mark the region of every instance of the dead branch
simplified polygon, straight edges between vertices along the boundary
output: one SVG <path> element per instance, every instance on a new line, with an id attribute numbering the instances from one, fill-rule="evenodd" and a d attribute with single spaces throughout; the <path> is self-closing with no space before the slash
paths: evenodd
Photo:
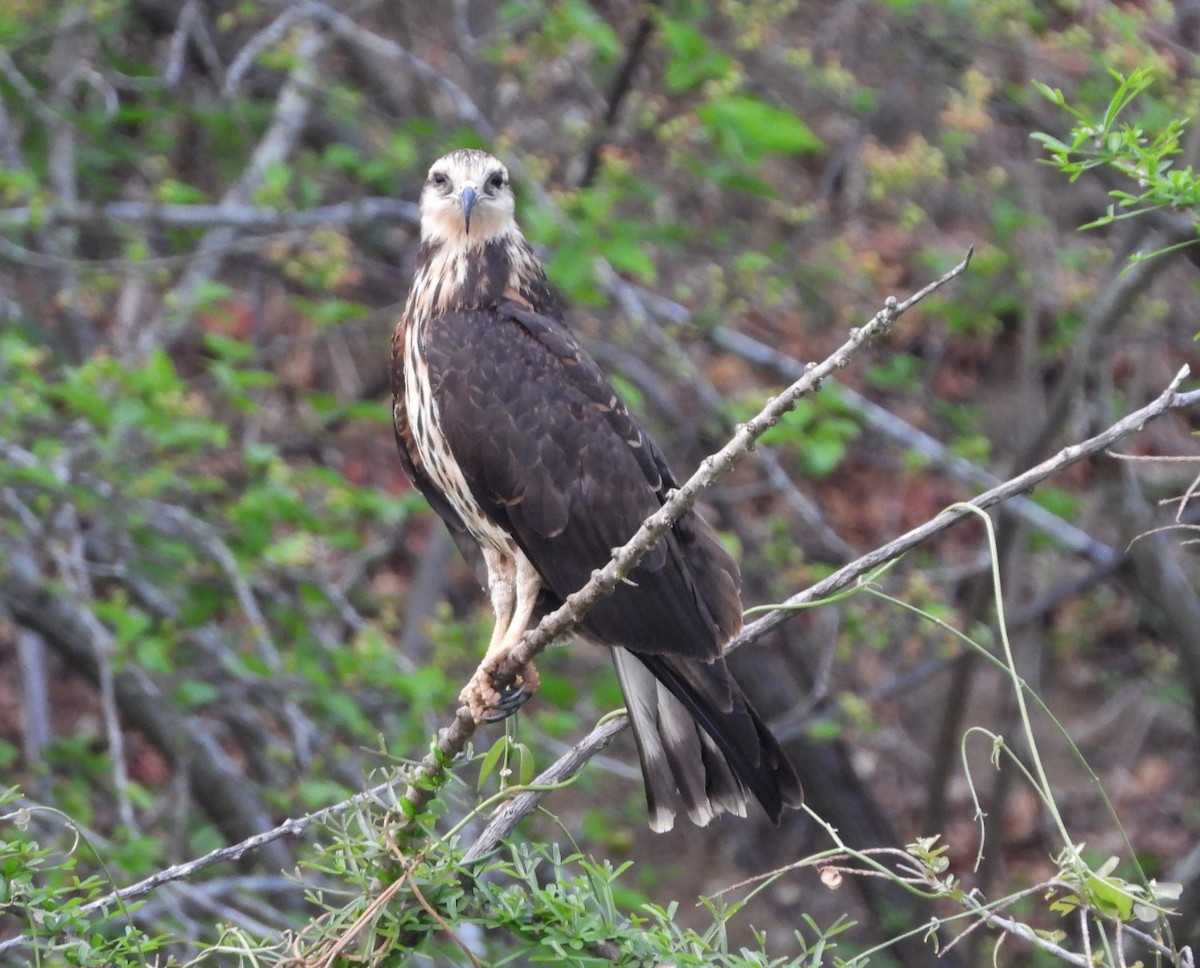
<path id="1" fill-rule="evenodd" d="M 42 209 L 21 206 L 0 210 L 0 228 L 23 228 L 35 225 L 44 228 L 65 225 L 96 227 L 121 223 L 180 228 L 221 228 L 263 232 L 310 230 L 324 225 L 357 226 L 381 220 L 401 221 L 415 226 L 420 222 L 417 203 L 383 197 L 368 197 L 301 211 L 292 211 L 266 206 L 259 206 L 227 199 L 217 204 L 181 204 L 124 200 L 104 204 L 72 203 L 53 203 Z"/>
<path id="2" fill-rule="evenodd" d="M 128 724 L 145 734 L 156 746 L 186 771 L 191 789 L 215 825 L 231 840 L 246 838 L 251 831 L 262 830 L 272 819 L 257 793 L 209 733 L 190 718 L 180 714 L 149 676 L 134 664 L 115 673 L 113 683 L 116 701 Z M 100 670 L 93 643 L 93 624 L 80 605 L 46 587 L 34 558 L 18 548 L 5 546 L 5 569 L 0 579 L 0 607 L 22 625 L 33 630 L 93 682 L 100 682 Z M 289 867 L 292 862 L 289 850 L 277 844 L 263 860 L 271 868 Z M 260 842 L 265 845 L 279 839 L 276 835 Z M 238 857 L 248 849 L 244 847 L 230 856 Z"/>

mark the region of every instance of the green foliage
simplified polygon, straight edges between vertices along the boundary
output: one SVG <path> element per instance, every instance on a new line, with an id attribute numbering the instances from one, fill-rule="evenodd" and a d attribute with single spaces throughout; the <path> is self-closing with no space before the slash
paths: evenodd
<path id="1" fill-rule="evenodd" d="M 703 901 L 713 923 L 702 931 L 680 926 L 675 904 L 664 907 L 649 903 L 627 884 L 632 863 L 617 865 L 576 853 L 564 855 L 557 846 L 513 843 L 475 869 L 464 868 L 452 840 L 431 842 L 416 857 L 404 858 L 383 839 L 367 841 L 348 824 L 331 829 L 313 869 L 360 886 L 363 893 L 346 902 L 334 894 L 315 891 L 311 898 L 326 910 L 320 919 L 325 937 L 340 937 L 365 918 L 369 919 L 371 952 L 375 958 L 397 958 L 398 965 L 423 956 L 442 964 L 548 963 L 575 966 L 612 964 L 614 958 L 624 965 L 722 966 L 726 968 L 843 966 L 852 963 L 838 956 L 839 936 L 853 925 L 843 918 L 824 930 L 808 916 L 802 917 L 806 930 L 796 932 L 797 956 L 771 955 L 760 933 L 754 946 L 731 946 L 728 929 L 746 902 Z M 256 958 L 260 964 L 275 964 L 282 953 L 278 948 L 247 946 L 225 948 Z M 459 934 L 474 926 L 472 952 L 468 957 Z M 394 872 L 380 881 L 380 871 L 390 864 Z M 387 905 L 371 903 L 386 894 Z M 359 822 L 358 829 L 379 828 Z"/>
<path id="2" fill-rule="evenodd" d="M 824 146 L 804 123 L 789 112 L 774 107 L 751 95 L 739 94 L 714 99 L 697 111 L 698 115 L 707 127 L 717 149 L 737 160 L 750 164 L 760 161 L 769 152 L 792 154 L 816 152 Z"/>
<path id="3" fill-rule="evenodd" d="M 652 282 L 657 276 L 654 248 L 672 242 L 675 233 L 669 225 L 657 225 L 646 219 L 644 212 L 652 209 L 654 200 L 651 191 L 628 170 L 611 164 L 605 168 L 594 186 L 580 189 L 559 199 L 563 214 L 553 216 L 536 208 L 528 211 L 527 233 L 553 253 L 546 265 L 546 271 L 554 285 L 575 302 L 595 306 L 605 301 L 597 276 L 596 258 L 606 259 L 614 269 L 642 282 Z"/>
<path id="4" fill-rule="evenodd" d="M 861 428 L 854 412 L 846 403 L 837 385 L 830 385 L 817 394 L 804 398 L 773 427 L 760 438 L 764 444 L 781 446 L 792 452 L 806 476 L 821 477 L 832 473 L 845 457 L 849 443 L 860 434 Z M 759 409 L 760 401 L 745 400 L 735 410 L 734 419 L 744 419 Z"/>
<path id="5" fill-rule="evenodd" d="M 0 792 L 0 865 L 0 911 L 22 933 L 34 939 L 40 955 L 48 963 L 85 966 L 107 965 L 116 968 L 143 968 L 168 941 L 165 936 L 151 937 L 135 926 L 127 909 L 119 910 L 113 923 L 97 928 L 96 915 L 83 911 L 87 903 L 107 893 L 110 885 L 100 876 L 80 876 L 80 854 L 95 855 L 84 834 L 58 811 L 18 805 L 20 791 L 15 787 Z M 35 820 L 61 823 L 73 837 L 71 846 L 64 852 L 56 846 L 42 846 L 32 831 Z"/>
<path id="6" fill-rule="evenodd" d="M 746 84 L 746 53 L 754 47 L 756 33 L 767 29 L 772 17 L 781 15 L 784 9 L 770 10 L 770 5 L 748 4 L 725 11 L 729 19 L 721 25 L 735 38 L 728 45 L 717 40 L 712 8 L 689 0 L 655 10 L 659 39 L 666 56 L 663 82 L 668 93 L 694 96 L 682 102 L 688 106 L 671 118 L 656 119 L 657 136 L 678 151 L 678 162 L 699 178 L 729 190 L 769 198 L 777 197 L 777 189 L 761 176 L 760 165 L 767 157 L 815 154 L 824 148 L 823 142 L 799 116 L 785 106 L 772 103 Z M 703 150 L 689 150 L 682 146 L 692 140 L 703 144 Z"/>
<path id="7" fill-rule="evenodd" d="M 478 786 L 482 789 L 494 772 L 498 775 L 502 788 L 512 780 L 521 785 L 528 785 L 534 778 L 534 762 L 532 750 L 524 744 L 513 741 L 506 735 L 498 740 L 482 758 L 479 770 Z"/>
<path id="8" fill-rule="evenodd" d="M 691 20 L 662 16 L 660 27 L 664 41 L 670 54 L 665 76 L 666 88 L 678 94 L 697 87 L 704 82 L 719 80 L 729 75 L 734 67 L 733 57 L 709 41 Z"/>
<path id="9" fill-rule="evenodd" d="M 1074 182 L 1087 172 L 1100 168 L 1110 168 L 1134 186 L 1109 189 L 1108 196 L 1113 199 L 1104 215 L 1084 225 L 1083 229 L 1099 227 L 1160 209 L 1193 210 L 1200 204 L 1200 181 L 1193 167 L 1173 168 L 1175 159 L 1182 151 L 1181 140 L 1187 123 L 1181 117 L 1170 118 L 1156 130 L 1149 131 L 1141 124 L 1125 120 L 1131 107 L 1153 89 L 1159 79 L 1153 67 L 1143 66 L 1124 74 L 1115 70 L 1108 71 L 1117 86 L 1100 114 L 1070 104 L 1062 91 L 1037 81 L 1033 82 L 1042 95 L 1075 119 L 1068 142 L 1042 132 L 1032 134 L 1048 151 L 1048 161 Z"/>

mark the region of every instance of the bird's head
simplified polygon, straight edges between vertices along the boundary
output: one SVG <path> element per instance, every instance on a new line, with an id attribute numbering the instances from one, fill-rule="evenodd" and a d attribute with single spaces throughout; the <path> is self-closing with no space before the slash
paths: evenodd
<path id="1" fill-rule="evenodd" d="M 474 247 L 516 231 L 513 194 L 506 167 L 489 153 L 472 149 L 460 149 L 448 153 L 431 166 L 421 196 L 420 203 L 422 240 L 428 242 L 445 242 Z"/>

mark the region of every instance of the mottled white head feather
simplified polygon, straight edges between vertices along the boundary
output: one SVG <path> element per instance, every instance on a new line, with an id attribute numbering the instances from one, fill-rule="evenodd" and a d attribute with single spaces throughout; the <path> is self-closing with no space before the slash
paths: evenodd
<path id="1" fill-rule="evenodd" d="M 420 199 L 422 241 L 435 244 L 448 242 L 456 246 L 474 248 L 517 231 L 514 216 L 514 198 L 507 169 L 501 162 L 486 152 L 472 149 L 460 149 L 448 153 L 432 165 Z"/>

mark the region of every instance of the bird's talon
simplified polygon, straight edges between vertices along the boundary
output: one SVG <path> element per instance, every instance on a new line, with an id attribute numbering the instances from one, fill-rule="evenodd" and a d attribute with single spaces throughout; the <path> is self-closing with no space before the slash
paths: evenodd
<path id="1" fill-rule="evenodd" d="M 502 688 L 497 688 L 494 669 L 480 670 L 460 695 L 460 702 L 466 704 L 476 724 L 488 724 L 502 721 L 520 709 L 536 692 L 541 678 L 532 663 Z"/>

